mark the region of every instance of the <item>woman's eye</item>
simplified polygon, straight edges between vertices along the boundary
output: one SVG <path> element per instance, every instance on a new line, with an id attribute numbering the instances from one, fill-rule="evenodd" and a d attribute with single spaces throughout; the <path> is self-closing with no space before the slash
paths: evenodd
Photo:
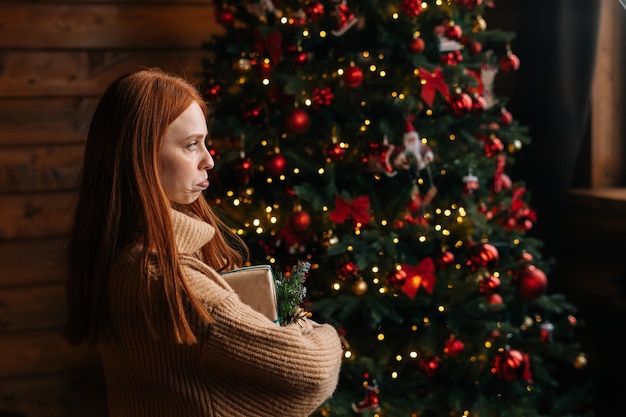
<path id="1" fill-rule="evenodd" d="M 196 141 L 189 143 L 186 147 L 191 150 L 196 149 L 198 145 L 198 142 Z"/>

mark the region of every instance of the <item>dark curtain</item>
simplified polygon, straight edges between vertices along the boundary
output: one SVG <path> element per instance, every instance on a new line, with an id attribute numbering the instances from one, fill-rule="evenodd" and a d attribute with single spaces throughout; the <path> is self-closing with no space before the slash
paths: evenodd
<path id="1" fill-rule="evenodd" d="M 515 103 L 514 113 L 520 122 L 529 127 L 532 143 L 522 150 L 515 168 L 526 182 L 532 197 L 531 203 L 539 215 L 539 220 L 531 233 L 545 241 L 548 250 L 556 222 L 579 159 L 584 160 L 585 155 L 581 155 L 583 144 L 589 137 L 591 88 L 599 18 L 600 0 L 521 0 L 519 4 L 519 27 L 514 45 L 514 52 L 520 57 L 521 65 L 517 73 L 519 89 Z"/>

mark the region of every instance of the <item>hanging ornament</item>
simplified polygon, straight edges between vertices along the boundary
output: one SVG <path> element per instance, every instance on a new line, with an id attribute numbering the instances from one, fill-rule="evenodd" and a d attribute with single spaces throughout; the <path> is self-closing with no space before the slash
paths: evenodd
<path id="1" fill-rule="evenodd" d="M 277 177 L 283 174 L 286 169 L 287 161 L 284 155 L 280 153 L 273 153 L 267 156 L 263 164 L 264 169 L 270 176 Z"/>
<path id="2" fill-rule="evenodd" d="M 398 173 L 392 164 L 391 159 L 392 156 L 396 147 L 395 145 L 390 145 L 385 134 L 382 144 L 373 142 L 369 144 L 369 150 L 367 155 L 362 158 L 362 162 L 367 166 L 368 170 L 376 174 L 383 173 L 390 178 L 394 176 Z"/>
<path id="3" fill-rule="evenodd" d="M 412 171 L 414 177 L 418 177 L 418 173 L 434 160 L 434 155 L 431 149 L 426 144 L 422 142 L 412 123 L 415 116 L 411 114 L 405 118 L 405 130 L 403 136 L 403 145 L 397 148 L 398 152 L 397 156 L 393 160 L 393 166 L 399 169 Z"/>
<path id="4" fill-rule="evenodd" d="M 456 117 L 461 117 L 467 114 L 472 108 L 472 99 L 470 95 L 464 92 L 460 92 L 452 95 L 448 104 L 448 107 L 451 114 Z"/>
<path id="5" fill-rule="evenodd" d="M 529 383 L 532 383 L 530 372 L 530 362 L 527 354 L 515 349 L 506 349 L 505 351 L 497 355 L 494 359 L 494 364 L 492 368 L 492 373 L 496 374 L 497 376 L 507 382 L 513 382 L 517 380 L 522 379 Z"/>
<path id="6" fill-rule="evenodd" d="M 463 60 L 463 56 L 460 50 L 457 50 L 453 51 L 449 51 L 442 54 L 440 58 L 441 63 L 445 65 L 451 66 L 455 66 L 460 64 Z"/>
<path id="7" fill-rule="evenodd" d="M 307 3 L 305 11 L 306 15 L 309 20 L 314 21 L 319 20 L 324 15 L 325 11 L 324 5 L 317 1 L 311 1 Z"/>
<path id="8" fill-rule="evenodd" d="M 520 60 L 515 54 L 510 51 L 508 51 L 506 55 L 499 60 L 499 64 L 500 68 L 504 73 L 508 73 L 513 72 L 518 70 L 520 66 Z"/>
<path id="9" fill-rule="evenodd" d="M 481 53 L 483 48 L 483 44 L 481 42 L 474 40 L 468 40 L 466 44 L 466 47 L 471 55 L 475 56 Z"/>
<path id="10" fill-rule="evenodd" d="M 500 139 L 492 135 L 490 138 L 485 141 L 483 148 L 486 156 L 488 157 L 492 157 L 497 155 L 505 149 L 504 145 Z"/>
<path id="11" fill-rule="evenodd" d="M 425 47 L 425 42 L 423 38 L 419 37 L 414 37 L 409 43 L 408 47 L 409 51 L 413 52 L 414 53 L 421 53 L 424 51 Z"/>
<path id="12" fill-rule="evenodd" d="M 503 299 L 500 294 L 495 293 L 487 296 L 486 299 L 487 304 L 494 306 L 502 306 L 503 304 Z"/>
<path id="13" fill-rule="evenodd" d="M 401 289 L 410 299 L 414 299 L 419 289 L 423 288 L 428 294 L 432 294 L 436 280 L 435 265 L 434 261 L 430 256 L 421 260 L 415 267 L 407 264 L 402 264 L 401 269 L 397 271 L 398 276 L 397 277 L 401 279 L 402 283 Z"/>
<path id="14" fill-rule="evenodd" d="M 542 295 L 546 292 L 548 282 L 546 274 L 540 269 L 533 265 L 528 265 L 520 271 L 517 277 L 517 293 L 520 299 L 527 301 L 533 300 Z"/>
<path id="15" fill-rule="evenodd" d="M 463 177 L 462 180 L 464 184 L 464 195 L 467 197 L 472 196 L 476 190 L 480 189 L 480 185 L 478 177 L 472 173 L 471 169 L 468 174 Z"/>
<path id="16" fill-rule="evenodd" d="M 459 356 L 464 349 L 464 343 L 453 335 L 451 335 L 449 339 L 445 342 L 443 352 L 447 355 L 451 357 L 455 357 Z"/>
<path id="17" fill-rule="evenodd" d="M 242 110 L 243 116 L 245 120 L 251 123 L 261 123 L 265 118 L 266 114 L 264 106 L 260 103 L 254 101 L 245 104 Z"/>
<path id="18" fill-rule="evenodd" d="M 436 376 L 441 363 L 441 359 L 437 356 L 428 357 L 421 359 L 419 365 L 420 369 L 424 372 L 427 377 L 432 378 Z"/>
<path id="19" fill-rule="evenodd" d="M 351 405 L 353 412 L 361 414 L 369 411 L 376 412 L 380 411 L 379 400 L 378 396 L 379 392 L 379 388 L 376 380 L 370 377 L 369 373 L 364 373 L 364 379 L 363 386 L 365 390 L 365 397 L 363 400 L 356 403 L 354 401 Z"/>
<path id="20" fill-rule="evenodd" d="M 471 96 L 472 100 L 472 106 L 470 112 L 473 114 L 478 114 L 482 113 L 486 108 L 487 110 L 487 102 L 485 98 L 477 94 L 475 94 Z"/>
<path id="21" fill-rule="evenodd" d="M 333 143 L 326 146 L 324 150 L 324 154 L 326 158 L 327 162 L 338 162 L 343 160 L 345 156 L 345 149 L 338 143 Z"/>
<path id="22" fill-rule="evenodd" d="M 216 14 L 216 20 L 225 27 L 230 27 L 234 25 L 235 15 L 233 11 L 225 7 L 220 6 L 216 6 L 215 10 Z"/>
<path id="23" fill-rule="evenodd" d="M 499 154 L 497 157 L 497 162 L 496 169 L 494 175 L 488 182 L 488 187 L 492 193 L 497 193 L 506 190 L 510 189 L 512 186 L 512 182 L 510 178 L 504 171 L 506 160 L 506 156 L 503 154 Z"/>
<path id="24" fill-rule="evenodd" d="M 472 271 L 482 268 L 490 269 L 495 266 L 499 259 L 499 254 L 497 248 L 493 245 L 489 243 L 479 243 L 481 244 L 476 244 L 470 247 L 468 251 L 468 257 L 466 261 L 466 265 L 469 266 Z"/>
<path id="25" fill-rule="evenodd" d="M 285 130 L 290 133 L 297 134 L 303 134 L 309 129 L 310 125 L 310 119 L 309 115 L 306 110 L 297 107 L 288 112 L 286 115 L 284 123 Z"/>
<path id="26" fill-rule="evenodd" d="M 342 280 L 347 280 L 356 278 L 358 276 L 359 272 L 358 268 L 355 263 L 351 260 L 343 260 L 337 269 L 337 273 L 338 277 Z"/>
<path id="27" fill-rule="evenodd" d="M 500 125 L 506 126 L 510 125 L 513 121 L 513 117 L 511 113 L 505 108 L 502 108 L 499 120 Z"/>
<path id="28" fill-rule="evenodd" d="M 449 39 L 459 41 L 462 37 L 462 28 L 458 25 L 454 24 L 454 22 L 450 21 L 448 25 L 445 27 L 444 32 L 444 36 Z"/>
<path id="29" fill-rule="evenodd" d="M 545 322 L 540 325 L 540 337 L 542 342 L 546 344 L 552 342 L 553 338 L 554 325 L 549 322 Z"/>
<path id="30" fill-rule="evenodd" d="M 302 232 L 308 229 L 311 223 L 311 218 L 308 212 L 301 210 L 297 210 L 291 215 L 290 220 L 291 224 L 296 232 Z"/>
<path id="31" fill-rule="evenodd" d="M 364 278 L 360 278 L 354 282 L 352 286 L 352 290 L 355 295 L 360 296 L 361 296 L 367 293 L 368 289 L 368 284 L 362 279 Z"/>
<path id="32" fill-rule="evenodd" d="M 488 64 L 482 64 L 480 72 L 480 78 L 482 83 L 483 89 L 482 95 L 485 99 L 487 103 L 487 108 L 492 107 L 496 101 L 493 89 L 495 81 L 495 78 L 498 72 L 498 67 L 494 65 Z"/>
<path id="33" fill-rule="evenodd" d="M 480 15 L 476 15 L 473 22 L 472 28 L 472 32 L 474 33 L 478 33 L 486 30 L 487 28 L 487 23 L 485 19 Z M 473 0 L 479 4 L 478 1 L 482 2 L 482 0 Z"/>
<path id="34" fill-rule="evenodd" d="M 425 103 L 431 107 L 433 106 L 436 94 L 438 92 L 443 96 L 446 101 L 449 100 L 449 88 L 445 81 L 442 70 L 439 66 L 432 71 L 420 66 L 419 70 L 420 82 L 422 86 L 420 96 Z"/>
<path id="35" fill-rule="evenodd" d="M 243 153 L 241 153 L 239 159 L 236 160 L 234 164 L 234 169 L 237 175 L 239 183 L 246 184 L 250 182 L 254 166 L 251 159 L 246 157 Z"/>
<path id="36" fill-rule="evenodd" d="M 347 87 L 353 88 L 357 87 L 361 85 L 363 81 L 363 72 L 359 66 L 353 65 L 349 65 L 344 71 L 342 79 L 344 83 Z"/>
<path id="37" fill-rule="evenodd" d="M 205 97 L 207 101 L 211 101 L 212 102 L 220 100 L 221 85 L 214 82 L 211 82 L 211 83 L 205 86 L 202 90 L 203 97 Z"/>
<path id="38" fill-rule="evenodd" d="M 351 11 L 347 4 L 346 0 L 341 0 L 335 7 L 336 12 L 339 20 L 337 28 L 330 32 L 335 36 L 341 36 L 348 30 L 357 23 L 358 19 Z"/>
<path id="39" fill-rule="evenodd" d="M 335 208 L 329 215 L 329 219 L 334 222 L 339 224 L 343 223 L 351 217 L 355 226 L 367 224 L 370 220 L 370 202 L 368 194 L 357 197 L 352 200 L 347 200 L 342 194 L 337 194 L 335 200 Z"/>
<path id="40" fill-rule="evenodd" d="M 313 108 L 317 110 L 323 107 L 327 107 L 331 105 L 334 96 L 330 87 L 325 87 L 323 88 L 315 87 L 312 94 Z"/>
<path id="41" fill-rule="evenodd" d="M 299 52 L 292 59 L 296 66 L 301 66 L 305 64 L 308 60 L 308 54 L 304 52 Z"/>
<path id="42" fill-rule="evenodd" d="M 490 274 L 486 276 L 483 276 L 479 283 L 480 292 L 485 294 L 490 295 L 496 292 L 500 286 L 501 282 L 499 278 Z"/>
<path id="43" fill-rule="evenodd" d="M 409 17 L 414 18 L 420 14 L 421 10 L 421 4 L 422 0 L 403 0 L 401 7 L 401 11 Z"/>
<path id="44" fill-rule="evenodd" d="M 445 269 L 452 265 L 455 259 L 455 258 L 454 254 L 450 251 L 447 250 L 442 252 L 435 257 L 435 262 L 437 266 L 438 269 Z"/>
<path id="45" fill-rule="evenodd" d="M 587 357 L 583 354 L 581 353 L 574 358 L 573 365 L 576 369 L 582 369 L 586 367 L 588 362 Z"/>

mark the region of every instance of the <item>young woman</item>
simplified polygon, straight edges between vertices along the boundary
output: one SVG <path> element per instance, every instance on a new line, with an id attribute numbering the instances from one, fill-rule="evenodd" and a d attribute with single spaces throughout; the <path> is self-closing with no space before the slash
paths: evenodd
<path id="1" fill-rule="evenodd" d="M 94 344 L 102 357 L 107 387 L 109 417 L 168 416 L 178 417 L 219 416 L 229 417 L 250 416 L 294 417 L 308 416 L 332 394 L 337 384 L 342 352 L 340 340 L 333 326 L 308 321 L 281 327 L 242 302 L 219 273 L 245 264 L 249 253 L 242 242 L 216 216 L 201 193 L 209 186 L 208 172 L 215 164 L 206 146 L 207 122 L 213 116 L 196 89 L 182 79 L 155 69 L 144 69 L 119 78 L 106 90 L 96 109 L 89 130 L 77 204 L 68 247 L 68 289 L 69 311 L 64 335 L 71 344 Z"/>

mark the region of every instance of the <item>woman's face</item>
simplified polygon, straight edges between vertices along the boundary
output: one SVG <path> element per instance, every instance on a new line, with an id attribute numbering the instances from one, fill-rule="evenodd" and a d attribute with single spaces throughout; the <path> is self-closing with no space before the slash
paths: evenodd
<path id="1" fill-rule="evenodd" d="M 175 203 L 184 204 L 189 204 L 195 201 L 203 191 L 209 186 L 208 171 L 214 167 L 214 162 L 205 144 L 205 140 L 208 133 L 205 116 L 200 106 L 194 102 L 176 119 L 167 127 L 158 159 L 158 164 L 160 180 L 168 198 Z"/>

